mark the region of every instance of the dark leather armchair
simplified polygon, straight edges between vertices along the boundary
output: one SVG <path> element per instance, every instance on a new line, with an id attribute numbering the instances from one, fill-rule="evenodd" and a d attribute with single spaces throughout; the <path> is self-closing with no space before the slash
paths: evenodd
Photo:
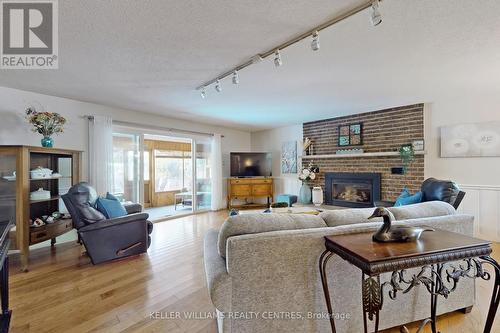
<path id="1" fill-rule="evenodd" d="M 148 220 L 149 216 L 147 213 L 142 213 L 142 206 L 138 204 L 125 205 L 128 215 L 116 218 L 106 219 L 105 216 L 93 207 L 98 196 L 95 190 L 87 183 L 82 182 L 70 188 L 67 194 L 63 195 L 62 198 L 73 220 L 73 226 L 77 229 L 79 237 L 83 243 L 93 264 L 98 264 L 102 262 L 139 254 L 147 251 L 151 241 L 150 235 L 154 225 Z"/>
<path id="2" fill-rule="evenodd" d="M 458 188 L 457 184 L 451 181 L 444 180 L 440 180 L 433 178 L 428 178 L 423 182 L 421 186 L 422 198 L 422 202 L 433 201 L 442 201 L 446 202 L 450 204 L 457 210 L 464 197 L 466 193 Z M 390 207 L 394 206 L 395 202 L 393 201 L 377 201 L 374 206 Z"/>
<path id="3" fill-rule="evenodd" d="M 451 181 L 440 180 L 433 178 L 428 178 L 422 183 L 421 190 L 423 194 L 423 201 L 442 201 L 446 202 L 450 204 L 457 210 L 465 195 L 465 192 L 461 191 L 455 183 Z"/>

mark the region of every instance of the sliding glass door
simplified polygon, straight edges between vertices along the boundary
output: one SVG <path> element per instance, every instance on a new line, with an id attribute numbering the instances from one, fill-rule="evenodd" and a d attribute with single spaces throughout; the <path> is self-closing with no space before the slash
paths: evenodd
<path id="1" fill-rule="evenodd" d="M 113 182 L 112 191 L 114 195 L 118 197 L 123 201 L 142 202 L 140 187 L 141 188 L 141 147 L 141 136 L 137 134 L 123 133 L 113 133 Z"/>
<path id="2" fill-rule="evenodd" d="M 192 141 L 188 139 L 168 137 L 160 137 L 158 136 L 152 137 L 145 135 L 145 141 L 148 145 L 153 147 L 152 172 L 152 196 L 151 207 L 163 207 L 155 210 L 166 215 L 176 215 L 190 213 L 193 211 L 193 206 L 192 189 L 193 185 L 192 156 Z"/>
<path id="3" fill-rule="evenodd" d="M 194 184 L 196 196 L 195 204 L 197 211 L 210 209 L 211 203 L 211 190 L 212 186 L 211 179 L 211 163 L 210 159 L 211 155 L 211 140 L 208 138 L 204 138 L 200 139 L 196 139 L 194 144 L 195 150 L 194 174 L 196 175 Z"/>
<path id="4" fill-rule="evenodd" d="M 113 193 L 125 201 L 141 202 L 153 221 L 168 217 L 189 214 L 210 209 L 212 184 L 211 183 L 211 137 L 186 136 L 143 132 L 138 130 L 117 128 L 113 136 L 113 156 L 114 166 Z"/>

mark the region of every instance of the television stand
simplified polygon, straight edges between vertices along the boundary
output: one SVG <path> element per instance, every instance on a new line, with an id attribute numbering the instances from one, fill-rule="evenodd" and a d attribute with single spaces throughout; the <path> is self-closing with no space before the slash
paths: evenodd
<path id="1" fill-rule="evenodd" d="M 244 209 L 265 208 L 269 207 L 274 194 L 273 178 L 228 178 L 228 209 Z M 253 203 L 249 204 L 233 205 L 233 200 L 237 199 L 242 200 L 254 199 L 257 198 L 267 198 L 267 204 L 261 204 Z"/>

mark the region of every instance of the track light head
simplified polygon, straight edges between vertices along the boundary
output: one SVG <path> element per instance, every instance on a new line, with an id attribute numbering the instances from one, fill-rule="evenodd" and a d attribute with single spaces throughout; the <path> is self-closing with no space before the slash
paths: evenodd
<path id="1" fill-rule="evenodd" d="M 239 76 L 237 71 L 235 70 L 233 73 L 232 79 L 232 83 L 236 85 L 239 84 Z"/>
<path id="2" fill-rule="evenodd" d="M 314 51 L 318 51 L 320 48 L 319 35 L 318 31 L 315 31 L 312 35 L 311 49 Z"/>
<path id="3" fill-rule="evenodd" d="M 274 61 L 275 67 L 280 67 L 282 65 L 282 61 L 279 49 L 275 51 L 275 56 Z"/>
<path id="4" fill-rule="evenodd" d="M 205 99 L 206 97 L 206 91 L 204 86 L 201 90 L 200 95 L 202 99 Z"/>
<path id="5" fill-rule="evenodd" d="M 215 89 L 217 92 L 221 92 L 222 91 L 222 87 L 219 79 L 217 79 L 216 82 Z"/>
<path id="6" fill-rule="evenodd" d="M 382 16 L 379 10 L 379 0 L 376 0 L 372 2 L 372 3 L 371 22 L 373 26 L 375 26 L 379 25 L 382 21 Z"/>

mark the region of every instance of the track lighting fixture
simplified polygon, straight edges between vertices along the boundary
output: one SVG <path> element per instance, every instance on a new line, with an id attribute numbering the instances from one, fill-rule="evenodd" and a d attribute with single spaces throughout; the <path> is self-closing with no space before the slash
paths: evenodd
<path id="1" fill-rule="evenodd" d="M 318 51 L 320 48 L 319 35 L 318 31 L 315 31 L 312 36 L 311 49 L 314 51 Z"/>
<path id="2" fill-rule="evenodd" d="M 239 84 L 239 76 L 237 71 L 234 71 L 232 78 L 232 83 L 236 85 Z"/>
<path id="3" fill-rule="evenodd" d="M 221 92 L 222 91 L 222 87 L 219 79 L 217 79 L 215 87 L 215 89 L 217 92 Z"/>
<path id="4" fill-rule="evenodd" d="M 282 61 L 279 49 L 278 48 L 275 52 L 275 56 L 274 61 L 275 67 L 280 67 L 282 65 Z"/>
<path id="5" fill-rule="evenodd" d="M 201 90 L 201 93 L 200 94 L 202 99 L 205 99 L 206 97 L 206 91 L 204 86 Z"/>
<path id="6" fill-rule="evenodd" d="M 372 4 L 371 21 L 373 26 L 377 26 L 378 25 L 382 22 L 382 18 L 381 14 L 379 10 L 379 2 L 380 1 L 376 0 L 372 2 Z"/>
<path id="7" fill-rule="evenodd" d="M 196 89 L 201 91 L 202 97 L 207 96 L 204 92 L 206 88 L 215 85 L 215 89 L 218 93 L 222 91 L 220 80 L 232 77 L 232 84 L 239 84 L 239 77 L 238 72 L 248 67 L 259 63 L 264 59 L 272 58 L 274 54 L 274 63 L 275 67 L 281 67 L 283 64 L 280 52 L 285 49 L 308 38 L 312 38 L 310 46 L 313 51 L 320 50 L 319 32 L 320 32 L 341 22 L 359 13 L 370 10 L 370 19 L 373 26 L 376 26 L 382 23 L 382 16 L 379 10 L 379 5 L 384 0 L 364 0 L 363 2 L 337 15 L 309 30 L 297 35 L 294 37 L 270 48 L 253 56 L 247 60 L 233 67 L 213 78 L 200 84 Z"/>

